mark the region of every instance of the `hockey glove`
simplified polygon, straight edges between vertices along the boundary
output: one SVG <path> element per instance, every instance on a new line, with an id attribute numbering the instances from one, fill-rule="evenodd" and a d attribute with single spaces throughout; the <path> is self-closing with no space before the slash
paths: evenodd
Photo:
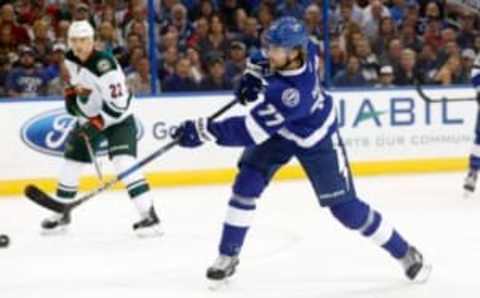
<path id="1" fill-rule="evenodd" d="M 263 91 L 263 80 L 258 72 L 251 71 L 247 70 L 241 78 L 238 86 L 235 90 L 234 94 L 237 99 L 242 105 L 246 105 L 248 103 L 256 101 L 259 93 Z"/>
<path id="2" fill-rule="evenodd" d="M 195 121 L 191 120 L 184 121 L 172 136 L 179 141 L 179 145 L 183 147 L 194 148 L 199 146 L 206 142 L 211 141 L 215 138 L 213 136 L 208 130 L 207 124 L 208 120 L 205 118 L 201 118 Z"/>
<path id="3" fill-rule="evenodd" d="M 76 102 L 77 97 L 77 93 L 75 87 L 71 86 L 64 89 L 64 94 L 65 106 L 68 113 L 69 114 L 73 116 L 77 116 L 80 115 L 80 109 L 79 109 L 77 101 Z"/>
<path id="4" fill-rule="evenodd" d="M 104 126 L 104 122 L 101 116 L 100 115 L 93 117 L 89 118 L 89 121 L 84 124 L 79 128 L 78 132 L 81 137 L 87 138 L 90 140 L 92 140 L 97 137 Z"/>

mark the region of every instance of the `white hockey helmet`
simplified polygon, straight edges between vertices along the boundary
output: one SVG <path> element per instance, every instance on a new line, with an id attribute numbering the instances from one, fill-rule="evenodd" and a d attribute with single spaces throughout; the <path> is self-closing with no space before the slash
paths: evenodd
<path id="1" fill-rule="evenodd" d="M 68 39 L 78 37 L 78 38 L 85 37 L 91 37 L 93 40 L 94 34 L 94 30 L 92 26 L 89 21 L 85 20 L 81 20 L 83 21 L 73 21 L 69 27 L 68 32 Z"/>

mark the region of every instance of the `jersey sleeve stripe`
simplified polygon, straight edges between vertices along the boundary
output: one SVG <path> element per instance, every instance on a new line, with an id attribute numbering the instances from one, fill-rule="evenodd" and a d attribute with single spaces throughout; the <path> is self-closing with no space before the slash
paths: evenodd
<path id="1" fill-rule="evenodd" d="M 308 148 L 312 147 L 327 136 L 331 126 L 335 124 L 336 118 L 335 110 L 332 108 L 325 122 L 321 127 L 306 138 L 303 138 L 293 133 L 285 127 L 280 129 L 278 132 L 278 134 L 287 139 L 295 142 L 299 146 L 304 148 Z"/>
<path id="2" fill-rule="evenodd" d="M 270 137 L 268 133 L 257 123 L 253 117 L 250 114 L 245 117 L 245 125 L 249 134 L 256 144 L 260 144 L 266 140 Z"/>
<path id="3" fill-rule="evenodd" d="M 102 111 L 106 113 L 109 116 L 113 118 L 118 118 L 123 114 L 122 112 L 118 112 L 114 110 L 104 101 L 102 104 Z"/>

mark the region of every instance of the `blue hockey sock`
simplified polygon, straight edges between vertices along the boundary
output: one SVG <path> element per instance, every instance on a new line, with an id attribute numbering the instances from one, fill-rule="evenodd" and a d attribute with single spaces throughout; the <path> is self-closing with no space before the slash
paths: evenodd
<path id="1" fill-rule="evenodd" d="M 239 254 L 243 245 L 246 234 L 251 224 L 256 206 L 254 198 L 244 198 L 234 195 L 229 203 L 227 214 L 224 224 L 219 250 L 220 254 L 224 255 L 233 256 Z"/>
<path id="2" fill-rule="evenodd" d="M 339 204 L 331 207 L 331 211 L 333 214 L 342 224 L 351 229 L 357 230 L 390 253 L 394 257 L 398 259 L 403 257 L 407 252 L 409 245 L 393 227 L 388 224 L 382 217 L 379 212 L 374 210 L 361 200 L 356 199 L 348 202 Z"/>

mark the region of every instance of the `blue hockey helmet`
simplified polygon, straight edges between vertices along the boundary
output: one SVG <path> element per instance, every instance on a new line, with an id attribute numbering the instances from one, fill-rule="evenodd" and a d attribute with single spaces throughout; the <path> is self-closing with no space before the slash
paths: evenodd
<path id="1" fill-rule="evenodd" d="M 298 47 L 305 49 L 307 48 L 308 40 L 308 34 L 303 22 L 299 21 L 294 17 L 281 17 L 272 24 L 267 31 L 264 38 L 267 47 L 270 46 L 279 47 L 288 49 L 292 49 Z"/>

